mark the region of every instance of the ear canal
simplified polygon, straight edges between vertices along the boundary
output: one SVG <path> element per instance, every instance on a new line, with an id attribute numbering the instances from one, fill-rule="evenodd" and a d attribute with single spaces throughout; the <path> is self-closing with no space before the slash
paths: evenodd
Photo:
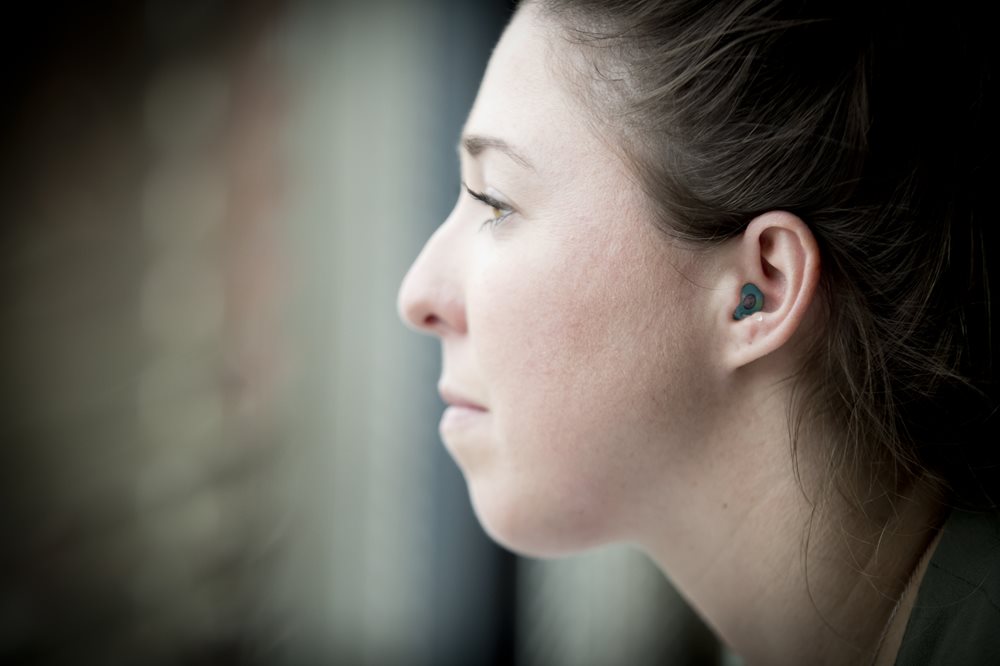
<path id="1" fill-rule="evenodd" d="M 742 288 L 740 302 L 733 314 L 733 320 L 741 320 L 761 310 L 764 305 L 764 296 L 760 289 L 755 285 L 751 283 L 747 283 Z"/>

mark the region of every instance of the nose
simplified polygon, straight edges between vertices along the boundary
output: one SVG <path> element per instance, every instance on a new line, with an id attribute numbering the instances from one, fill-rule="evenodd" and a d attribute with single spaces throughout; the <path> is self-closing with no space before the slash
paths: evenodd
<path id="1" fill-rule="evenodd" d="M 460 258 L 462 254 L 453 247 L 448 235 L 448 224 L 444 223 L 429 239 L 403 279 L 399 292 L 397 306 L 400 317 L 406 325 L 418 332 L 443 337 L 450 335 L 467 333 L 464 294 L 462 287 Z"/>

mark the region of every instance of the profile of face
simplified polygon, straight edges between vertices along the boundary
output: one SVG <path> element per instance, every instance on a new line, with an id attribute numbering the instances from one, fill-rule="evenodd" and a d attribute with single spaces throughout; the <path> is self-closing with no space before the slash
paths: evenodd
<path id="1" fill-rule="evenodd" d="M 721 314 L 704 305 L 697 277 L 704 270 L 703 257 L 673 243 L 654 227 L 650 205 L 611 143 L 595 132 L 583 103 L 560 76 L 560 64 L 573 47 L 558 37 L 555 28 L 528 3 L 513 18 L 492 56 L 463 133 L 460 150 L 463 187 L 452 213 L 430 238 L 404 280 L 399 295 L 400 314 L 411 327 L 441 338 L 443 359 L 439 391 L 449 405 L 440 424 L 441 438 L 464 474 L 478 519 L 494 539 L 515 551 L 542 556 L 560 554 L 618 540 L 631 540 L 648 522 L 663 521 L 680 511 L 700 469 L 712 456 L 708 426 L 717 397 L 709 322 Z"/>

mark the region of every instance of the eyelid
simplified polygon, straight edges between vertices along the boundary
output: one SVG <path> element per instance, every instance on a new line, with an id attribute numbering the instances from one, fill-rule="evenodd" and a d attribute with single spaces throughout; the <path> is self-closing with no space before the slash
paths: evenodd
<path id="1" fill-rule="evenodd" d="M 513 206 L 502 201 L 486 193 L 473 191 L 463 180 L 462 184 L 468 194 L 476 200 L 500 214 L 496 217 L 492 217 L 485 219 L 479 229 L 489 226 L 494 229 L 502 224 L 509 217 L 515 212 Z"/>
<path id="2" fill-rule="evenodd" d="M 471 189 L 464 181 L 462 184 L 464 188 L 470 196 L 484 204 L 504 211 L 512 211 L 513 209 L 511 205 L 495 198 L 485 193 L 477 192 Z"/>

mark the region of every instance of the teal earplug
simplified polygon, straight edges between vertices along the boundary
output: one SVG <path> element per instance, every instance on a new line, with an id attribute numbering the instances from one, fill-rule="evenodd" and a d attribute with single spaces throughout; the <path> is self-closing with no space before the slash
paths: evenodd
<path id="1" fill-rule="evenodd" d="M 757 286 L 751 283 L 747 283 L 742 287 L 740 304 L 734 312 L 733 317 L 736 320 L 740 320 L 761 310 L 764 304 L 764 295 Z"/>

